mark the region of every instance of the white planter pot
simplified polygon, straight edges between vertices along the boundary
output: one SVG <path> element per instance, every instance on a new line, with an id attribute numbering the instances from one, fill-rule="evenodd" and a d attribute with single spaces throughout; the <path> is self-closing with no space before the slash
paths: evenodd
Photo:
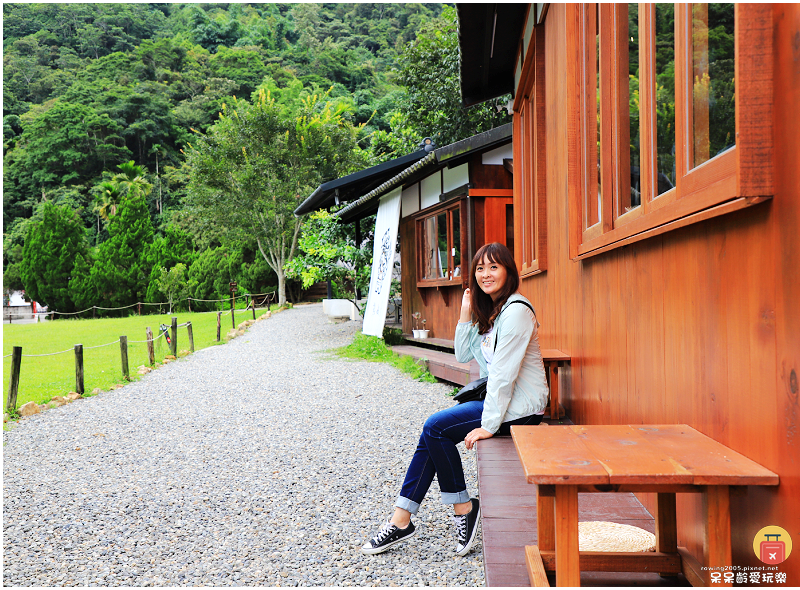
<path id="1" fill-rule="evenodd" d="M 415 338 L 419 338 L 419 334 L 420 330 L 416 329 L 412 329 L 413 337 Z"/>
<path id="2" fill-rule="evenodd" d="M 418 330 L 418 335 L 417 337 L 421 339 L 426 339 L 428 338 L 429 330 L 425 329 L 427 330 Z"/>
<path id="3" fill-rule="evenodd" d="M 355 319 L 358 315 L 358 311 L 351 301 L 344 299 L 325 299 L 323 302 L 323 312 L 330 318 L 344 318 Z"/>
<path id="4" fill-rule="evenodd" d="M 346 299 L 322 299 L 322 311 L 330 318 L 349 318 L 351 315 L 354 308 L 352 303 L 351 303 Z"/>

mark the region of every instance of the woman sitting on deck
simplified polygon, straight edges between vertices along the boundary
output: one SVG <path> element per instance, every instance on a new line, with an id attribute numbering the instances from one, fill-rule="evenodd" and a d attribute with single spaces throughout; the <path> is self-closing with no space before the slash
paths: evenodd
<path id="1" fill-rule="evenodd" d="M 410 516 L 416 513 L 436 474 L 444 503 L 453 504 L 456 533 L 456 554 L 466 555 L 474 543 L 480 511 L 479 500 L 468 493 L 457 444 L 463 440 L 468 450 L 479 440 L 509 434 L 511 425 L 536 425 L 540 423 L 548 397 L 546 378 L 538 338 L 536 316 L 528 300 L 518 293 L 519 275 L 511 252 L 503 244 L 493 243 L 481 247 L 473 259 L 470 286 L 463 295 L 459 322 L 455 334 L 455 351 L 458 362 L 468 362 L 474 357 L 479 364 L 482 378 L 488 376 L 485 400 L 469 401 L 435 413 L 427 419 L 401 489 L 393 516 L 361 549 L 365 554 L 379 554 L 409 538 L 416 532 Z"/>

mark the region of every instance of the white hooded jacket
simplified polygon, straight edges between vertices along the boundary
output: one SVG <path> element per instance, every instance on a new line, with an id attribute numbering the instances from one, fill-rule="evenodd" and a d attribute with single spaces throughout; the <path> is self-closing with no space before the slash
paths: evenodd
<path id="1" fill-rule="evenodd" d="M 547 404 L 548 390 L 538 337 L 538 322 L 534 314 L 523 304 L 510 305 L 513 300 L 529 301 L 521 295 L 516 293 L 509 297 L 495 321 L 492 339 L 488 345 L 494 349 L 494 355 L 488 372 L 485 358 L 481 351 L 481 336 L 478 332 L 478 327 L 470 322 L 458 322 L 455 334 L 455 354 L 458 362 L 468 362 L 474 357 L 479 364 L 481 377 L 488 377 L 486 398 L 484 402 L 481 427 L 494 434 L 502 423 L 543 412 Z"/>

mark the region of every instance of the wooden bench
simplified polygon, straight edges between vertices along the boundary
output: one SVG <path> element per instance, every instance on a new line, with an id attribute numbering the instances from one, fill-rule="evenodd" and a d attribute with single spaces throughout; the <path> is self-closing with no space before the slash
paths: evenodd
<path id="1" fill-rule="evenodd" d="M 557 349 L 542 349 L 541 352 L 545 369 L 548 386 L 550 394 L 550 403 L 545 412 L 549 414 L 551 419 L 555 419 L 564 416 L 565 412 L 559 401 L 559 393 L 558 370 L 572 359 L 569 355 Z"/>
<path id="2" fill-rule="evenodd" d="M 497 436 L 477 442 L 477 461 L 478 485 L 481 507 L 482 548 L 486 587 L 529 587 L 530 582 L 526 564 L 525 546 L 538 545 L 536 519 L 536 499 L 535 486 L 528 484 L 511 437 Z M 603 521 L 634 526 L 655 533 L 655 520 L 633 494 L 614 493 L 602 494 L 579 494 L 579 521 Z M 655 573 L 584 572 L 581 581 L 586 585 L 621 586 L 664 586 L 689 585 L 683 578 L 663 578 Z M 568 417 L 563 420 L 569 424 Z"/>
<path id="3" fill-rule="evenodd" d="M 426 359 L 429 372 L 436 377 L 457 384 L 464 385 L 480 377 L 478 364 L 474 359 L 468 363 L 458 363 L 453 352 L 455 343 L 451 340 L 436 338 L 418 339 L 404 334 L 404 339 L 411 344 L 391 346 L 392 350 L 398 354 L 411 356 L 416 359 Z M 541 349 L 550 396 L 550 402 L 545 411 L 552 419 L 560 418 L 566 414 L 559 401 L 558 370 L 572 359 L 569 355 L 557 349 Z"/>
<path id="4" fill-rule="evenodd" d="M 779 479 L 776 474 L 686 425 L 592 426 L 512 426 L 512 436 L 528 483 L 536 484 L 537 545 L 526 546 L 526 558 L 531 585 L 549 586 L 546 573 L 554 571 L 558 586 L 580 586 L 580 571 L 653 571 L 669 575 L 682 572 L 693 585 L 711 585 L 710 573 L 715 568 L 731 566 L 731 547 L 729 485 L 778 485 Z M 657 492 L 657 508 L 655 516 L 656 551 L 644 553 L 613 553 L 579 552 L 578 541 L 578 492 Z M 704 563 L 700 564 L 684 549 L 677 546 L 676 493 L 703 493 Z"/>

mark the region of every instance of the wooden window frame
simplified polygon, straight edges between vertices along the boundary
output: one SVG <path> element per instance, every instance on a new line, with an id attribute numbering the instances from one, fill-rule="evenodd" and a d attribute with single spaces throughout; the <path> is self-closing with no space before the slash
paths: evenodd
<path id="1" fill-rule="evenodd" d="M 622 24 L 621 13 L 628 5 L 601 5 L 600 69 L 601 73 L 601 173 L 603 193 L 601 220 L 588 228 L 586 223 L 587 189 L 592 164 L 591 133 L 589 106 L 595 102 L 586 79 L 591 77 L 588 27 L 595 5 L 567 5 L 567 32 L 566 45 L 570 60 L 580 66 L 567 69 L 569 176 L 570 258 L 582 259 L 706 219 L 751 206 L 771 198 L 773 194 L 772 67 L 772 16 L 770 6 L 765 4 L 735 4 L 736 146 L 698 166 L 690 168 L 691 144 L 691 4 L 675 4 L 676 187 L 654 196 L 656 177 L 654 166 L 655 105 L 654 4 L 640 4 L 639 28 L 641 169 L 642 187 L 641 205 L 620 215 L 615 215 L 616 196 L 624 189 L 622 136 L 620 91 L 619 52 L 629 50 L 619 30 Z M 627 36 L 627 12 L 624 21 Z"/>
<path id="2" fill-rule="evenodd" d="M 514 159 L 515 163 L 513 208 L 514 212 L 515 256 L 521 279 L 544 272 L 547 267 L 546 155 L 545 52 L 545 25 L 537 25 L 533 29 L 527 48 L 514 105 Z M 534 12 L 531 7 L 526 18 L 534 18 Z"/>
<path id="3" fill-rule="evenodd" d="M 451 199 L 440 204 L 434 205 L 414 214 L 415 224 L 416 261 L 417 271 L 417 287 L 461 286 L 470 269 L 465 269 L 465 212 L 466 194 L 461 198 Z M 424 226 L 427 219 L 438 216 L 444 212 L 447 212 L 448 260 L 448 275 L 451 271 L 453 240 L 453 221 L 451 211 L 459 210 L 459 232 L 460 242 L 458 246 L 461 253 L 461 275 L 451 278 L 423 279 L 424 269 Z"/>

